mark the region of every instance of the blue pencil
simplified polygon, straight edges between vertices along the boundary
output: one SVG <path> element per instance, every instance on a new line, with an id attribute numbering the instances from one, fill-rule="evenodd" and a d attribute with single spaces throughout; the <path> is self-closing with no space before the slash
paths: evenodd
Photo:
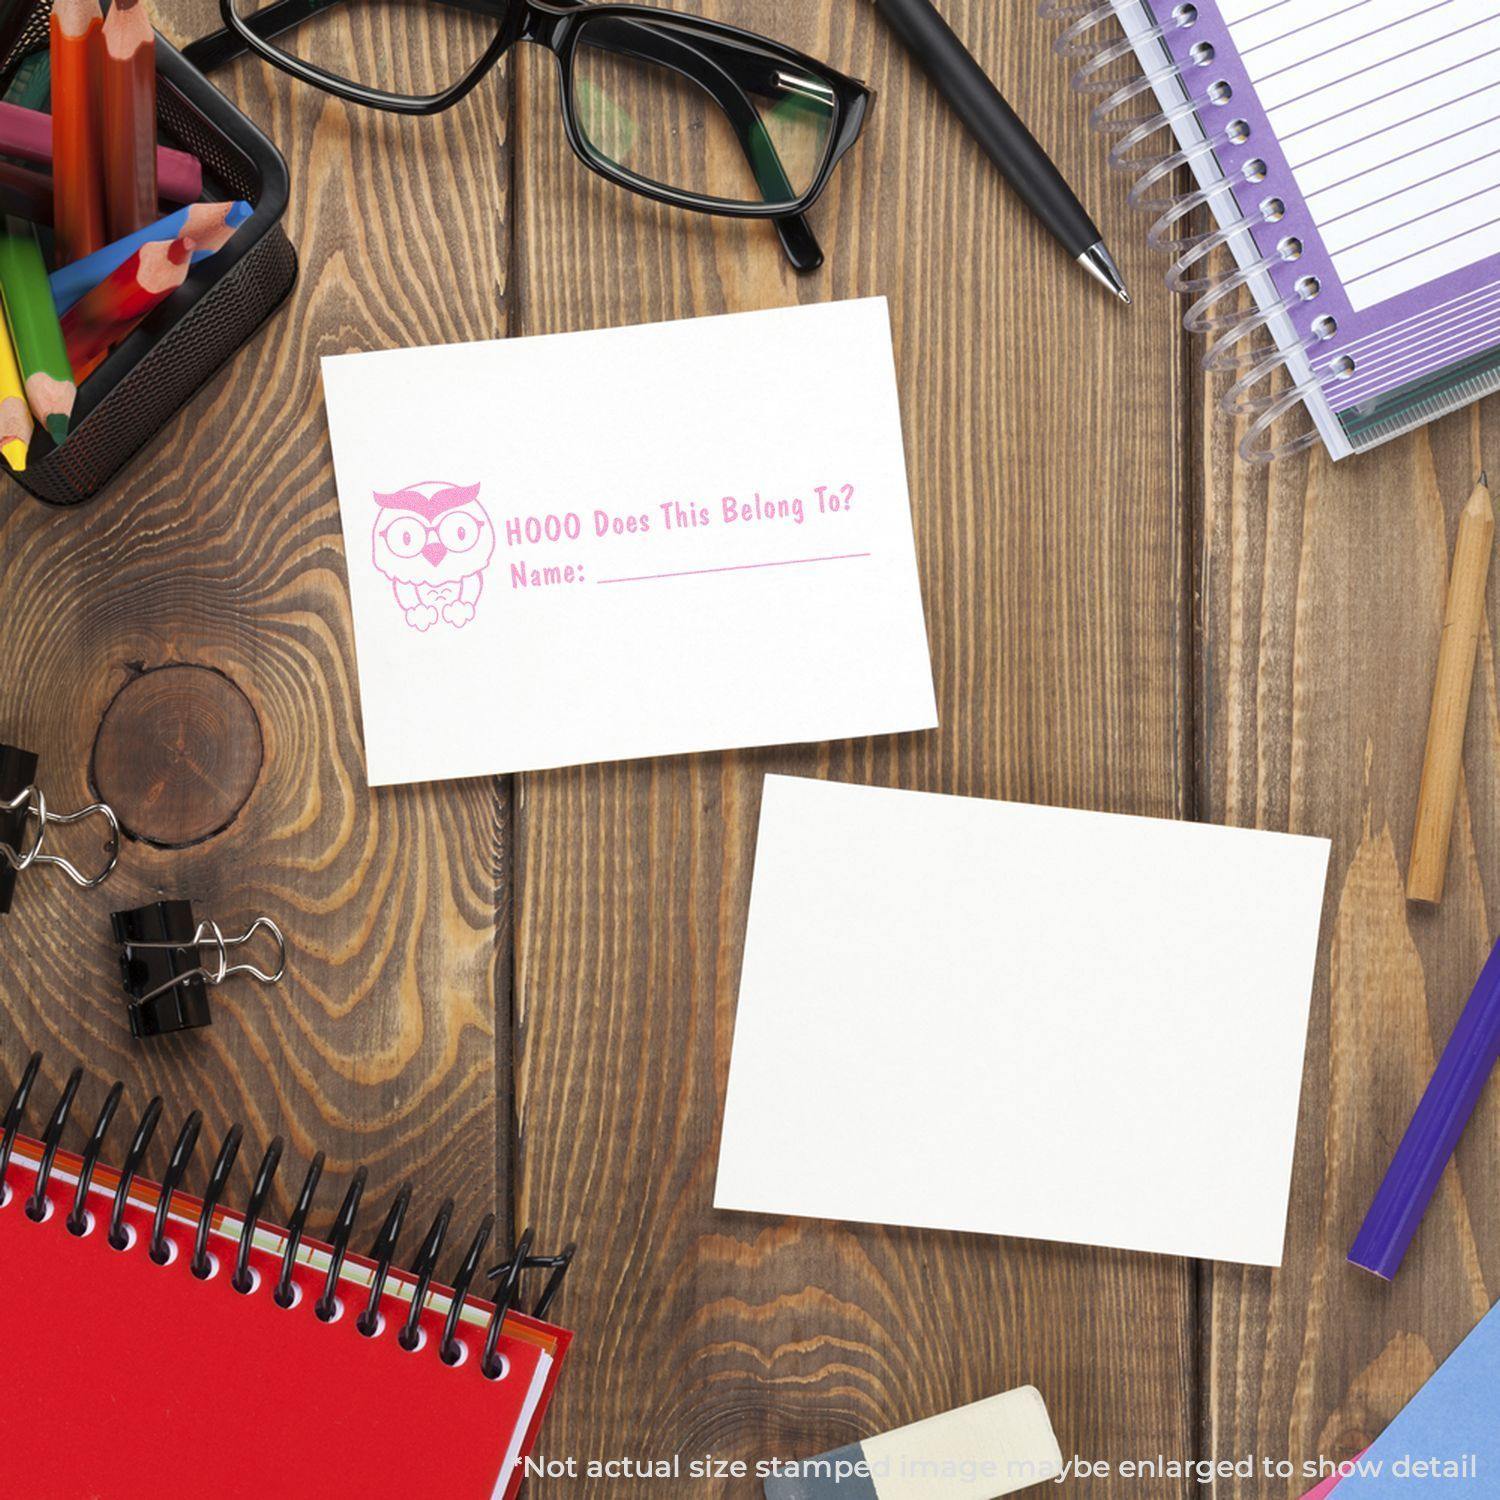
<path id="1" fill-rule="evenodd" d="M 50 274 L 50 286 L 57 311 L 60 316 L 148 242 L 174 240 L 184 233 L 191 235 L 198 247 L 192 257 L 194 264 L 215 253 L 226 242 L 233 230 L 250 216 L 252 209 L 246 201 L 228 203 L 189 205 Z"/>

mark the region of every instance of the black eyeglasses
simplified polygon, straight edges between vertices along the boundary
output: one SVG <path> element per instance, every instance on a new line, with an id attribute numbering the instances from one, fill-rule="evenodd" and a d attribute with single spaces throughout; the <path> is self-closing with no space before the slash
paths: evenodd
<path id="1" fill-rule="evenodd" d="M 249 49 L 304 82 L 361 105 L 411 115 L 435 114 L 461 101 L 518 40 L 548 47 L 558 61 L 565 135 L 577 157 L 604 178 L 651 199 L 707 214 L 773 220 L 791 264 L 801 272 L 816 270 L 824 258 L 805 216 L 858 136 L 873 94 L 863 84 L 788 46 L 727 25 L 642 5 L 559 3 L 554 0 L 349 0 L 281 0 L 256 10 L 252 0 L 219 0 L 226 28 L 187 46 L 187 58 L 205 73 Z M 316 59 L 338 55 L 360 78 L 331 72 Z"/>

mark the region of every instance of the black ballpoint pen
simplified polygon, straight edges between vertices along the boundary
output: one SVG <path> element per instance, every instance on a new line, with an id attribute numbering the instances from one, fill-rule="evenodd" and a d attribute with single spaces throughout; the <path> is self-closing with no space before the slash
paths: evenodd
<path id="1" fill-rule="evenodd" d="M 1045 152 L 929 0 L 874 0 L 874 5 L 1020 197 L 1078 263 L 1123 302 L 1131 301 L 1118 269 L 1088 213 Z"/>

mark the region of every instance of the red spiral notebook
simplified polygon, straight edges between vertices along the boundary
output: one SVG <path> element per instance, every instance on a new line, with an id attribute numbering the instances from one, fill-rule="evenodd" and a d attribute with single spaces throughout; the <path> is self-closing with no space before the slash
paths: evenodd
<path id="1" fill-rule="evenodd" d="M 330 1267 L 330 1247 L 304 1237 L 293 1255 L 293 1306 L 282 1308 L 273 1297 L 288 1240 L 287 1231 L 258 1221 L 251 1236 L 249 1293 L 230 1285 L 244 1217 L 225 1208 L 210 1212 L 207 1245 L 213 1275 L 200 1280 L 190 1272 L 202 1201 L 176 1192 L 164 1228 L 169 1263 L 159 1266 L 148 1253 L 160 1188 L 139 1178 L 128 1184 L 122 1220 L 128 1247 L 112 1249 L 107 1231 L 121 1174 L 99 1163 L 86 1192 L 85 1235 L 70 1231 L 81 1158 L 58 1151 L 47 1179 L 40 1223 L 28 1215 L 44 1148 L 17 1134 L 0 1201 L 0 1336 L 7 1376 L 0 1426 L 4 1441 L 3 1494 L 34 1500 L 166 1500 L 312 1494 L 463 1500 L 509 1500 L 515 1493 L 572 1335 L 543 1321 L 511 1311 L 502 1322 L 490 1379 L 481 1367 L 491 1305 L 464 1299 L 446 1364 L 438 1355 L 452 1293 L 430 1283 L 412 1351 L 397 1340 L 411 1307 L 416 1278 L 392 1265 L 381 1292 L 375 1334 L 366 1337 L 356 1324 L 369 1303 L 377 1262 L 349 1252 L 336 1275 L 335 1317 L 326 1323 L 315 1314 Z"/>

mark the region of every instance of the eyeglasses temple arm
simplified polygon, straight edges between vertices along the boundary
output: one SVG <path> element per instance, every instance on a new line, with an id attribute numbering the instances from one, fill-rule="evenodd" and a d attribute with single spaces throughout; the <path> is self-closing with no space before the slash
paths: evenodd
<path id="1" fill-rule="evenodd" d="M 589 27 L 590 44 L 626 56 L 660 64 L 697 84 L 715 101 L 734 130 L 742 152 L 766 203 L 796 198 L 776 147 L 755 105 L 731 73 L 708 53 L 711 41 L 702 38 L 702 44 L 669 36 L 664 30 L 617 17 L 593 21 Z M 804 213 L 773 219 L 787 259 L 800 274 L 815 271 L 823 264 L 823 252 Z"/>
<path id="2" fill-rule="evenodd" d="M 703 87 L 724 112 L 735 131 L 740 146 L 766 202 L 795 197 L 776 149 L 752 102 L 731 76 L 699 49 L 684 41 L 669 41 L 661 31 L 624 21 L 591 28 L 604 34 L 600 45 L 626 55 L 662 63 Z M 787 259 L 800 274 L 815 271 L 823 264 L 823 252 L 804 213 L 775 218 L 773 222 Z M 280 0 L 245 19 L 257 36 L 268 40 L 303 23 L 338 0 Z M 243 55 L 250 49 L 235 32 L 226 26 L 190 43 L 182 50 L 188 61 L 202 72 L 209 73 Z M 441 0 L 461 8 L 490 14 L 492 7 L 483 0 Z M 612 39 L 612 34 L 628 28 L 640 36 Z"/>
<path id="3" fill-rule="evenodd" d="M 246 54 L 249 48 L 239 35 L 228 27 L 223 27 L 190 42 L 181 49 L 184 57 L 202 73 L 207 74 Z M 329 0 L 276 0 L 278 1 L 246 18 L 246 24 L 258 36 L 269 39 L 304 22 L 321 10 L 329 8 Z"/>

